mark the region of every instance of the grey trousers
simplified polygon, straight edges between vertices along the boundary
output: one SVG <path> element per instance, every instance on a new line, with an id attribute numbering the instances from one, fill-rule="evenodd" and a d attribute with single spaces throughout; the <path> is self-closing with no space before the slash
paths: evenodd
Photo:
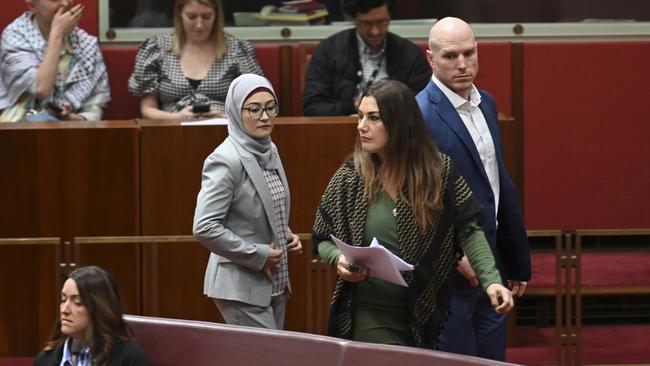
<path id="1" fill-rule="evenodd" d="M 271 329 L 283 329 L 287 296 L 284 292 L 283 294 L 272 297 L 270 305 L 265 307 L 257 306 L 233 300 L 213 299 L 227 324 L 246 326 Z"/>

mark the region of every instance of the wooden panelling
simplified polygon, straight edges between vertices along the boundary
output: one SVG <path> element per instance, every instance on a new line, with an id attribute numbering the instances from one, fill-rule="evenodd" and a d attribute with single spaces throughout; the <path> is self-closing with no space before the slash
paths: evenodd
<path id="1" fill-rule="evenodd" d="M 200 190 L 202 166 L 205 159 L 227 136 L 226 126 L 181 126 L 178 122 L 166 121 L 140 121 L 142 141 L 141 147 L 142 181 L 142 235 L 187 235 L 192 233 L 192 223 L 197 194 Z"/>
<path id="2" fill-rule="evenodd" d="M 282 119 L 276 126 L 273 135 L 273 141 L 277 146 L 290 185 L 292 206 L 291 208 L 290 225 L 294 232 L 311 232 L 317 205 L 332 175 L 341 165 L 346 156 L 353 152 L 355 140 L 357 135 L 356 126 L 356 120 L 350 117 L 291 117 Z"/>
<path id="3" fill-rule="evenodd" d="M 140 121 L 142 140 L 141 158 L 142 162 L 142 234 L 147 235 L 191 235 L 194 210 L 197 196 L 201 183 L 201 173 L 204 159 L 226 138 L 227 132 L 225 126 L 195 126 L 181 127 L 178 122 L 162 121 Z M 169 243 L 164 245 L 150 244 L 143 247 L 143 315 L 160 316 L 198 320 L 221 321 L 220 314 L 212 301 L 203 295 L 203 276 L 209 253 L 203 246 L 196 243 Z"/>
<path id="4" fill-rule="evenodd" d="M 179 122 L 159 121 L 119 122 L 105 123 L 13 124 L 0 126 L 0 152 L 5 174 L 0 179 L 0 194 L 5 204 L 0 209 L 3 236 L 57 235 L 64 238 L 59 250 L 63 256 L 63 263 L 71 263 L 60 272 L 86 265 L 99 265 L 112 272 L 120 284 L 126 311 L 130 313 L 196 320 L 222 321 L 215 304 L 202 293 L 204 272 L 209 252 L 191 237 L 193 216 L 204 160 L 227 136 L 226 126 L 181 126 Z M 290 186 L 292 203 L 290 225 L 294 233 L 301 233 L 305 253 L 290 257 L 289 264 L 293 292 L 288 302 L 286 329 L 324 334 L 335 275 L 333 269 L 318 260 L 311 247 L 310 235 L 318 202 L 331 176 L 353 150 L 357 134 L 355 119 L 348 117 L 288 117 L 279 119 L 273 134 L 273 139 L 280 153 Z M 44 339 L 39 339 L 24 347 L 7 349 L 10 354 L 36 349 Z M 22 258 L 23 254 L 11 252 L 4 258 L 17 264 Z M 14 333 L 20 323 L 12 323 L 7 332 Z M 175 239 L 151 239 L 152 236 L 175 236 Z M 517 126 L 502 121 L 507 132 Z M 55 294 L 61 286 L 57 283 L 49 290 Z M 51 319 L 39 325 L 49 330 Z M 511 134 L 505 133 L 505 142 Z"/>
<path id="5" fill-rule="evenodd" d="M 105 122 L 18 123 L 12 124 L 0 123 L 0 165 L 2 169 L 0 182 L 0 237 L 19 237 L 56 236 L 68 241 L 74 236 L 89 235 L 134 235 L 139 233 L 139 203 L 138 158 L 139 138 L 137 126 L 131 121 Z"/>
<path id="6" fill-rule="evenodd" d="M 142 140 L 142 234 L 147 235 L 190 235 L 196 198 L 200 187 L 203 161 L 227 136 L 226 126 L 180 126 L 179 122 L 161 121 L 140 121 Z M 352 152 L 356 135 L 356 125 L 350 117 L 320 118 L 288 117 L 279 119 L 272 136 L 280 154 L 289 182 L 292 202 L 290 225 L 295 233 L 310 233 L 315 215 L 316 206 L 330 178 L 346 156 Z M 203 246 L 194 243 L 143 246 L 143 311 L 145 315 L 216 321 L 220 319 L 215 304 L 202 294 L 203 276 L 209 253 Z M 304 255 L 290 257 L 289 264 L 293 292 L 288 303 L 286 329 L 303 331 L 308 328 L 309 317 L 306 306 L 311 286 L 308 274 L 311 270 L 311 256 L 305 251 Z M 184 293 L 182 301 L 168 300 L 169 296 L 175 296 Z"/>
<path id="7" fill-rule="evenodd" d="M 154 315 L 163 317 L 220 322 L 224 322 L 215 305 L 210 299 L 203 295 L 203 278 L 209 255 L 209 251 L 189 235 L 182 240 L 175 242 L 154 242 L 143 244 L 144 259 L 143 264 L 143 313 L 147 315 Z"/>
<path id="8" fill-rule="evenodd" d="M 62 284 L 60 279 L 59 272 L 60 253 L 59 238 L 38 238 L 8 239 L 0 239 L 0 265 L 3 275 L 3 279 L 0 283 L 0 293 L 3 299 L 0 304 L 0 356 L 32 356 L 44 345 L 52 329 L 58 310 L 58 294 Z"/>
<path id="9" fill-rule="evenodd" d="M 321 261 L 319 256 L 315 254 L 313 244 L 310 238 L 303 240 L 303 245 L 307 254 L 310 258 L 309 267 L 306 273 L 308 277 L 308 295 L 306 300 L 307 318 L 306 331 L 313 334 L 327 334 L 327 323 L 331 299 L 336 283 L 336 272 L 335 268 Z"/>
<path id="10" fill-rule="evenodd" d="M 73 245 L 74 249 L 73 263 L 77 268 L 83 266 L 94 265 L 99 266 L 113 274 L 119 286 L 122 299 L 123 309 L 125 313 L 134 314 L 142 314 L 141 305 L 142 301 L 141 256 L 141 249 L 139 244 L 135 243 L 122 243 L 104 239 L 105 237 L 94 238 L 92 237 L 80 237 L 74 239 Z"/>
<path id="11" fill-rule="evenodd" d="M 77 258 L 81 258 L 78 265 L 85 265 L 84 258 L 104 254 L 106 258 L 114 258 L 119 251 L 130 251 L 133 255 L 124 257 L 123 261 L 117 263 L 113 261 L 98 259 L 97 263 L 114 274 L 122 290 L 125 302 L 125 311 L 131 314 L 155 314 L 162 317 L 203 320 L 221 322 L 222 320 L 211 301 L 199 296 L 202 292 L 202 281 L 196 281 L 197 275 L 202 274 L 207 259 L 207 251 L 191 236 L 142 236 L 120 237 L 85 237 L 75 238 Z M 199 261 L 192 262 L 194 250 L 204 252 L 206 256 Z"/>
<path id="12" fill-rule="evenodd" d="M 37 237 L 56 236 L 68 244 L 74 235 L 137 235 L 139 231 L 139 138 L 137 126 L 131 121 L 116 121 L 109 123 L 70 122 L 52 123 L 0 123 L 0 232 L 0 238 L 15 237 Z M 57 296 L 61 287 L 60 276 L 72 267 L 59 267 L 59 262 L 66 263 L 74 261 L 69 244 L 59 245 L 58 241 L 54 244 L 42 245 L 20 245 L 0 248 L 0 265 L 7 280 L 1 294 L 12 301 L 3 302 L 0 321 L 0 334 L 9 334 L 0 345 L 0 355 L 34 355 L 43 345 L 50 332 L 56 313 Z M 122 274 L 131 270 L 123 266 L 134 256 L 132 251 L 111 250 L 82 258 L 84 264 L 100 264 L 110 268 L 123 267 Z M 134 308 L 139 300 L 137 296 L 129 296 Z M 123 287 L 138 286 L 125 280 Z"/>
<path id="13" fill-rule="evenodd" d="M 63 256 L 63 263 L 74 263 L 60 272 L 86 265 L 99 265 L 112 272 L 120 284 L 126 311 L 130 313 L 176 318 L 215 321 L 222 320 L 213 302 L 202 294 L 204 272 L 209 252 L 191 237 L 193 215 L 204 160 L 227 136 L 226 126 L 183 126 L 173 121 L 141 121 L 137 124 L 117 121 L 108 123 L 8 124 L 0 125 L 0 157 L 5 172 L 0 179 L 0 196 L 6 204 L 0 208 L 2 236 L 58 235 L 64 238 L 59 250 Z M 318 202 L 331 176 L 353 150 L 357 134 L 355 119 L 348 117 L 288 117 L 279 119 L 273 134 L 273 139 L 280 153 L 290 186 L 292 202 L 290 226 L 303 239 L 304 253 L 289 258 L 292 293 L 287 307 L 286 329 L 325 334 L 327 315 L 335 278 L 334 270 L 317 259 L 311 247 L 310 235 Z M 504 144 L 510 147 L 510 137 L 517 126 L 512 120 L 503 120 Z M 44 339 L 38 339 L 23 347 L 6 349 L 9 354 L 38 349 Z M 23 254 L 11 253 L 5 259 L 18 263 Z M 19 324 L 12 323 L 7 331 L 13 334 Z M 39 325 L 49 330 L 51 318 Z M 51 290 L 55 295 L 61 285 L 57 283 Z"/>

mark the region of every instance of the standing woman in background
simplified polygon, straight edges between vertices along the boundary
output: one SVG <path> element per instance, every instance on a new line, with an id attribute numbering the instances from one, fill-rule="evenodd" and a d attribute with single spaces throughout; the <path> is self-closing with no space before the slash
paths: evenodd
<path id="1" fill-rule="evenodd" d="M 278 102 L 270 82 L 264 77 L 253 74 L 244 74 L 234 80 L 230 86 L 226 100 L 229 136 L 208 156 L 204 163 L 201 189 L 197 198 L 193 231 L 198 240 L 212 252 L 205 274 L 204 293 L 214 300 L 227 323 L 273 329 L 283 329 L 286 300 L 291 291 L 288 272 L 288 254 L 302 254 L 302 247 L 297 235 L 293 234 L 288 227 L 290 208 L 290 194 L 287 179 L 276 147 L 270 137 L 279 109 Z"/>
<path id="2" fill-rule="evenodd" d="M 261 68 L 256 59 L 253 48 L 248 41 L 238 39 L 225 33 L 223 8 L 220 0 L 176 0 L 174 12 L 174 32 L 154 36 L 146 40 L 141 44 L 136 58 L 134 70 L 129 80 L 128 88 L 133 95 L 141 97 L 140 108 L 142 117 L 149 119 L 185 119 L 202 116 L 211 117 L 223 115 L 225 98 L 230 84 L 235 78 L 244 73 L 252 73 L 263 75 Z M 195 105 L 205 106 L 204 110 L 192 109 Z"/>
<path id="3" fill-rule="evenodd" d="M 56 322 L 52 335 L 42 352 L 37 355 L 34 362 L 34 366 L 77 365 L 91 365 L 102 366 L 106 365 L 145 366 L 149 364 L 143 352 L 132 340 L 132 331 L 123 319 L 120 296 L 117 284 L 111 274 L 98 266 L 80 267 L 69 274 L 62 288 L 59 309 L 59 318 Z"/>

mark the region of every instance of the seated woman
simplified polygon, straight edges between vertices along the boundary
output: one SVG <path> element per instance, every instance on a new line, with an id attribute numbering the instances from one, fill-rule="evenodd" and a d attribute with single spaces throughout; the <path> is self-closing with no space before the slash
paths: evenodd
<path id="1" fill-rule="evenodd" d="M 129 90 L 133 95 L 141 97 L 140 107 L 142 117 L 150 119 L 184 119 L 200 116 L 212 117 L 224 114 L 224 103 L 230 83 L 241 74 L 252 73 L 263 75 L 250 43 L 236 38 L 225 33 L 221 0 L 177 0 L 175 5 L 174 32 L 155 36 L 148 39 L 141 44 L 135 62 L 135 67 L 128 84 Z"/>
<path id="2" fill-rule="evenodd" d="M 112 275 L 97 266 L 80 267 L 69 274 L 62 288 L 59 308 L 60 314 L 50 339 L 43 350 L 35 357 L 34 366 L 44 365 L 149 365 L 143 352 L 132 340 L 132 331 L 123 319 L 119 291 L 116 283 Z"/>
<path id="3" fill-rule="evenodd" d="M 27 0 L 28 11 L 12 22 L 3 32 L 0 51 L 0 121 L 11 122 L 22 120 L 100 120 L 102 116 L 102 109 L 110 99 L 110 94 L 106 70 L 96 37 L 89 35 L 77 26 L 84 9 L 82 4 L 74 5 L 74 0 L 57 1 L 45 0 Z"/>
<path id="4" fill-rule="evenodd" d="M 361 96 L 358 105 L 358 137 L 354 153 L 332 177 L 318 207 L 313 232 L 313 241 L 323 261 L 335 267 L 338 277 L 330 311 L 329 335 L 369 342 L 434 348 L 450 303 L 451 287 L 450 276 L 463 252 L 467 255 L 482 286 L 489 296 L 496 312 L 508 312 L 513 306 L 512 293 L 503 285 L 488 243 L 477 222 L 480 218 L 481 210 L 470 189 L 455 169 L 450 158 L 439 151 L 426 132 L 420 110 L 410 89 L 399 81 L 381 81 L 371 85 Z M 415 266 L 414 271 L 402 273 L 408 288 L 368 276 L 368 272 L 355 270 L 360 263 L 351 263 L 331 241 L 330 234 L 353 246 L 369 246 L 374 238 L 396 255 Z"/>

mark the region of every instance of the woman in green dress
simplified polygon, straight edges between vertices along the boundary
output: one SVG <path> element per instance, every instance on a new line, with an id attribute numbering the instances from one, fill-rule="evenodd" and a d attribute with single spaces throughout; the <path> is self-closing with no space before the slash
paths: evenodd
<path id="1" fill-rule="evenodd" d="M 480 208 L 467 184 L 455 169 L 449 157 L 439 152 L 427 133 L 413 94 L 404 84 L 396 81 L 382 81 L 372 85 L 361 94 L 358 104 L 358 138 L 354 152 L 334 174 L 318 206 L 312 239 L 323 261 L 337 268 L 338 278 L 331 305 L 328 332 L 333 336 L 367 342 L 434 348 L 448 312 L 451 290 L 450 279 L 459 259 L 466 253 L 481 285 L 489 296 L 496 312 L 507 312 L 514 306 L 511 292 L 503 285 L 488 244 L 479 224 L 481 217 Z M 369 273 L 350 270 L 350 262 L 332 242 L 330 234 L 353 246 L 369 246 L 374 237 L 389 250 L 415 267 L 413 271 L 402 273 L 408 288 L 372 277 L 372 268 Z"/>

